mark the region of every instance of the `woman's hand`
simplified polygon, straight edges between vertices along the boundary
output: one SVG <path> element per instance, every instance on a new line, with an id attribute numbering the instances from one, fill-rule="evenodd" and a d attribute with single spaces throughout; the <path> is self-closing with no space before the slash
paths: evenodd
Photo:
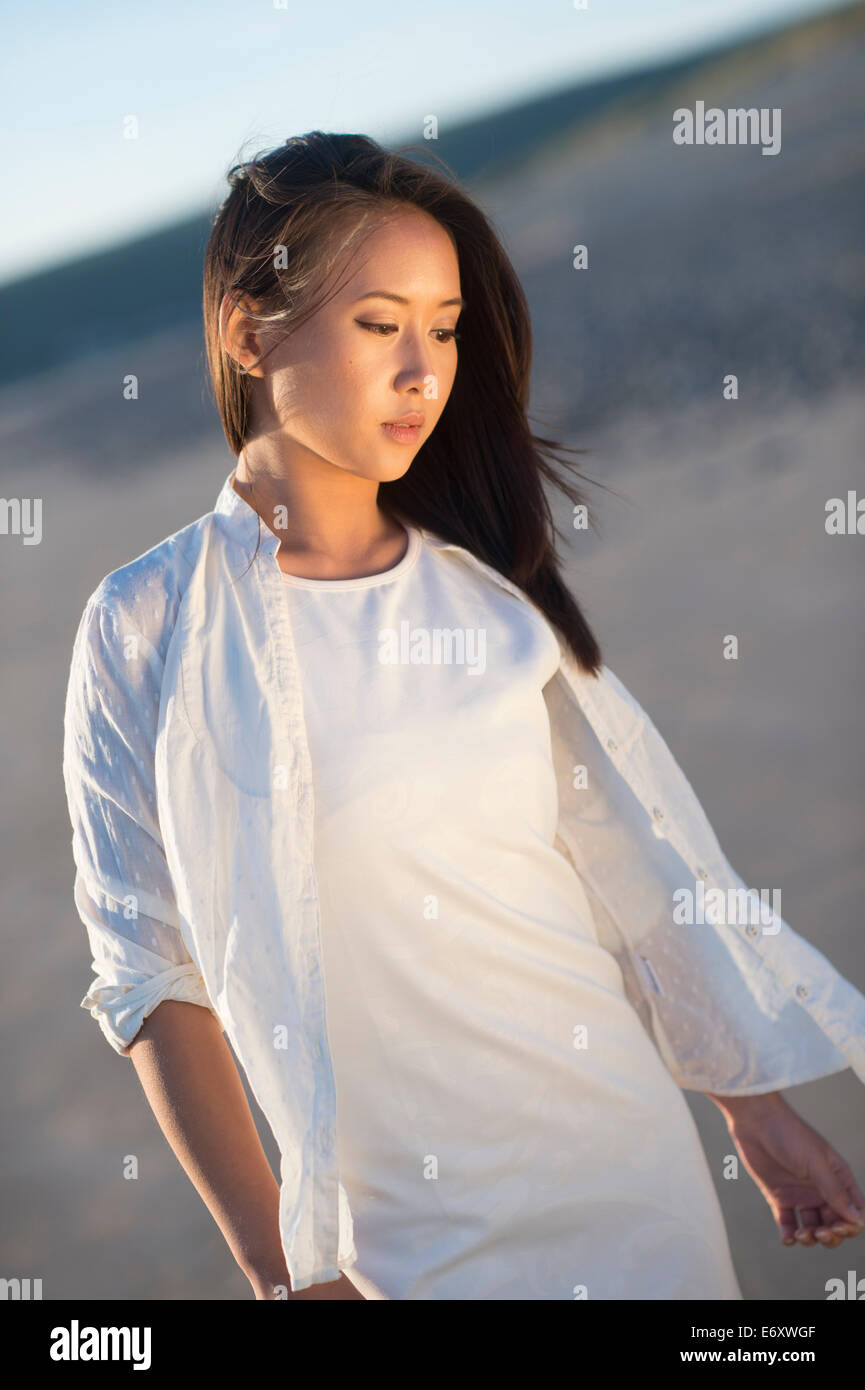
<path id="1" fill-rule="evenodd" d="M 276 1301 L 282 1297 L 282 1289 L 288 1289 L 287 1301 L 306 1300 L 304 1301 L 357 1300 L 367 1301 L 343 1271 L 337 1280 L 323 1283 L 316 1283 L 296 1292 L 290 1292 L 290 1280 L 286 1270 L 280 1281 L 275 1282 L 255 1271 L 246 1273 L 258 1301 Z"/>
<path id="2" fill-rule="evenodd" d="M 767 1201 L 785 1246 L 822 1244 L 827 1248 L 835 1248 L 845 1237 L 859 1235 L 865 1225 L 865 1199 L 848 1164 L 835 1149 L 776 1092 L 752 1097 L 710 1096 L 722 1110 L 743 1163 Z"/>

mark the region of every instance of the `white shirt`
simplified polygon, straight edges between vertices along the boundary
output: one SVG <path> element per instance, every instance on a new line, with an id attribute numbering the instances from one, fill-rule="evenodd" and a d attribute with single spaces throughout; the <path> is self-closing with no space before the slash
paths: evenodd
<path id="1" fill-rule="evenodd" d="M 587 897 L 572 862 L 556 848 L 558 790 L 543 688 L 559 669 L 560 651 L 555 632 L 538 611 L 460 563 L 449 563 L 410 526 L 405 556 L 388 571 L 350 580 L 284 577 L 301 683 L 314 789 L 314 860 L 319 896 L 328 1042 L 336 1085 L 337 1159 L 352 1211 L 357 1259 L 347 1274 L 367 1298 L 410 1300 L 568 1299 L 582 1286 L 589 1298 L 741 1298 L 712 1176 L 687 1104 L 626 996 L 621 969 L 597 938 Z M 404 624 L 413 638 L 399 649 Z"/>
<path id="2" fill-rule="evenodd" d="M 187 999 L 214 1009 L 281 1148 L 281 1237 L 294 1289 L 332 1280 L 355 1258 L 351 1212 L 336 1160 L 335 1087 L 325 1021 L 319 900 L 314 864 L 312 772 L 286 586 L 275 556 L 281 542 L 231 486 L 233 471 L 224 483 L 214 509 L 103 579 L 86 603 L 74 644 L 66 706 L 63 768 L 73 834 L 76 906 L 87 930 L 97 978 L 83 1001 L 116 1051 L 123 1053 L 148 1014 L 165 998 Z M 646 713 L 607 666 L 597 678 L 583 673 L 562 643 L 560 668 L 544 688 L 559 797 L 558 849 L 570 855 L 585 888 L 600 942 L 618 961 L 629 998 L 679 1087 L 743 1096 L 788 1087 L 851 1067 L 865 1083 L 865 997 L 777 914 L 760 926 L 729 910 L 726 921 L 681 925 L 674 917 L 682 890 L 744 891 L 688 781 Z M 485 578 L 531 605 L 520 589 L 462 547 L 421 529 L 445 568 Z"/>

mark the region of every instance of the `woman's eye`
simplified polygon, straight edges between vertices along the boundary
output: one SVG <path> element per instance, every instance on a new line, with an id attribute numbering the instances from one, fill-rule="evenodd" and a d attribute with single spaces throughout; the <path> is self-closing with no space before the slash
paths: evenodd
<path id="1" fill-rule="evenodd" d="M 359 325 L 379 336 L 386 336 L 398 330 L 398 326 L 390 324 L 378 324 L 357 320 Z M 461 335 L 455 330 L 448 330 L 441 329 L 432 331 L 439 336 L 439 342 L 446 343 L 457 340 Z"/>

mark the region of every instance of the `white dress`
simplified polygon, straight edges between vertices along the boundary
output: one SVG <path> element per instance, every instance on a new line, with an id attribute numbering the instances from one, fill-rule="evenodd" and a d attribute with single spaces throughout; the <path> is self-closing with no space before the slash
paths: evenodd
<path id="1" fill-rule="evenodd" d="M 320 897 L 327 1027 L 336 1084 L 338 1160 L 354 1218 L 357 1261 L 345 1271 L 367 1297 L 392 1299 L 741 1299 L 719 1204 L 691 1112 L 625 995 L 620 966 L 599 944 L 580 877 L 554 844 L 558 802 L 543 687 L 559 666 L 558 642 L 547 622 L 483 576 L 470 574 L 411 527 L 404 559 L 383 574 L 348 580 L 313 580 L 284 575 L 301 675 L 315 798 L 315 865 Z M 466 639 L 449 649 L 435 631 Z"/>

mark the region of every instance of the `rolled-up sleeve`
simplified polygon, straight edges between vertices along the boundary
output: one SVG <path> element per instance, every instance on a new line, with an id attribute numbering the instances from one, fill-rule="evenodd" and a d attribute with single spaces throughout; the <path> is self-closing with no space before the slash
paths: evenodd
<path id="1" fill-rule="evenodd" d="M 113 1049 L 124 1056 L 146 1017 L 165 999 L 184 1000 L 214 1010 L 202 977 L 182 939 L 170 875 L 159 830 L 155 790 L 154 753 L 160 701 L 162 661 L 151 641 L 112 607 L 91 597 L 84 611 L 74 643 L 64 716 L 63 773 L 72 831 L 72 846 L 75 868 L 74 903 L 87 931 L 95 976 L 81 1004 L 97 1022 Z"/>

